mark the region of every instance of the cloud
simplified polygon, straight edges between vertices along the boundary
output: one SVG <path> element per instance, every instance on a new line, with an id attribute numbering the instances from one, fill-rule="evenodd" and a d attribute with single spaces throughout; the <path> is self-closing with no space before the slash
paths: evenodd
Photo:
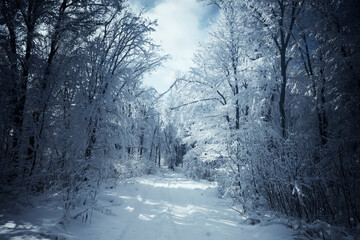
<path id="1" fill-rule="evenodd" d="M 195 0 L 163 0 L 147 1 L 148 5 L 143 5 L 146 1 L 142 0 L 138 0 L 133 3 L 136 10 L 142 7 L 148 7 L 148 16 L 152 19 L 158 19 L 158 25 L 152 36 L 155 42 L 161 45 L 165 53 L 170 54 L 171 59 L 150 75 L 145 76 L 144 81 L 145 85 L 152 86 L 160 92 L 165 92 L 175 79 L 177 72 L 181 71 L 184 72 L 192 65 L 192 57 L 198 46 L 199 42 L 206 38 L 207 19 L 214 13 L 212 8 L 204 6 Z"/>

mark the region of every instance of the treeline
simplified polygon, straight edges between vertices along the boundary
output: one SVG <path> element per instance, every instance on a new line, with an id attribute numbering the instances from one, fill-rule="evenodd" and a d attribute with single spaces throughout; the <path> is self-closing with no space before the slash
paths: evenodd
<path id="1" fill-rule="evenodd" d="M 202 43 L 194 58 L 194 66 L 188 74 L 179 80 L 176 90 L 172 90 L 172 97 L 177 99 L 170 104 L 173 115 L 179 115 L 177 125 L 183 129 L 183 136 L 189 147 L 183 163 L 190 176 L 215 180 L 219 181 L 222 194 L 233 197 L 241 203 L 243 212 L 247 213 L 256 210 L 270 209 L 311 222 L 318 220 L 355 229 L 360 221 L 360 195 L 358 188 L 360 181 L 360 47 L 360 5 L 358 1 L 302 0 L 251 1 L 223 0 L 205 1 L 219 6 L 219 17 L 213 22 L 207 41 Z"/>
<path id="2" fill-rule="evenodd" d="M 124 0 L 88 0 L 5 0 L 0 2 L 0 142 L 0 177 L 1 191 L 10 191 L 16 194 L 38 194 L 48 191 L 56 191 L 64 196 L 66 212 L 79 205 L 83 205 L 95 199 L 97 188 L 102 180 L 112 178 L 126 178 L 137 174 L 151 172 L 165 154 L 171 155 L 173 150 L 164 148 L 171 138 L 166 130 L 159 114 L 155 109 L 156 91 L 141 86 L 141 80 L 144 74 L 156 68 L 167 56 L 161 55 L 159 47 L 152 40 L 150 36 L 156 26 L 156 22 L 148 19 L 142 13 L 134 14 Z"/>

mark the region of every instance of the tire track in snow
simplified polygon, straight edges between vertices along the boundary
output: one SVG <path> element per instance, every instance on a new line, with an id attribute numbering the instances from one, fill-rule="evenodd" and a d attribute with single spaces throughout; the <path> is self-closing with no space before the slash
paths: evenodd
<path id="1" fill-rule="evenodd" d="M 134 212 L 133 210 L 134 215 L 140 216 L 141 212 L 143 211 L 144 205 L 144 199 L 146 199 L 148 194 L 148 190 L 144 190 L 138 193 L 140 194 L 136 196 L 137 202 L 136 206 L 134 206 Z M 129 234 L 131 234 L 131 229 L 133 233 L 137 228 L 136 223 L 136 218 L 130 218 L 128 222 L 125 226 L 118 238 L 120 240 L 127 239 L 131 239 L 126 236 Z M 135 189 L 139 190 L 138 186 L 138 182 L 135 182 L 134 185 Z"/>
<path id="2" fill-rule="evenodd" d="M 175 207 L 174 200 L 170 193 L 172 191 L 166 190 L 165 191 L 166 199 L 167 199 L 171 207 L 172 208 L 168 208 L 167 214 L 168 214 L 173 235 L 173 238 L 170 239 L 174 240 L 177 240 L 178 232 L 177 225 L 175 224 L 174 215 L 175 211 Z M 168 189 L 171 189 L 172 180 L 171 178 L 168 185 Z"/>

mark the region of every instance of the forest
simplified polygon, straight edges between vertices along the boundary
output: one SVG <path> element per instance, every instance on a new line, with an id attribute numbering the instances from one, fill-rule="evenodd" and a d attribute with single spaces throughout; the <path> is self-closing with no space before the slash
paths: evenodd
<path id="1" fill-rule="evenodd" d="M 330 225 L 360 236 L 360 18 L 360 2 L 356 0 L 198 0 L 200 4 L 217 6 L 218 14 L 211 22 L 207 38 L 194 54 L 192 67 L 174 79 L 171 88 L 162 94 L 142 83 L 144 76 L 156 70 L 170 57 L 151 37 L 157 26 L 157 20 L 148 18 L 145 11 L 134 12 L 126 0 L 1 0 L 0 6 L 0 196 L 11 195 L 17 198 L 44 196 L 55 193 L 62 197 L 64 222 L 89 215 L 90 206 L 96 204 L 99 187 L 109 181 L 124 180 L 155 173 L 163 165 L 170 169 L 181 168 L 189 178 L 217 182 L 220 197 L 233 199 L 239 214 L 252 214 L 272 211 L 291 218 L 300 219 L 309 224 L 316 222 Z M 321 239 L 339 239 L 323 234 Z"/>

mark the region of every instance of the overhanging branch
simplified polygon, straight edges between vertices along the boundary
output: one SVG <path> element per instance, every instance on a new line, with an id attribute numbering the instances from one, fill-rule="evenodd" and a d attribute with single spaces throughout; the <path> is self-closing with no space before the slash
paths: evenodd
<path id="1" fill-rule="evenodd" d="M 186 106 L 200 102 L 209 101 L 216 100 L 220 100 L 217 98 L 204 98 L 206 99 L 202 99 L 193 101 L 186 103 L 183 104 L 175 107 L 170 108 L 170 110 L 173 110 L 178 109 L 182 107 Z"/>

